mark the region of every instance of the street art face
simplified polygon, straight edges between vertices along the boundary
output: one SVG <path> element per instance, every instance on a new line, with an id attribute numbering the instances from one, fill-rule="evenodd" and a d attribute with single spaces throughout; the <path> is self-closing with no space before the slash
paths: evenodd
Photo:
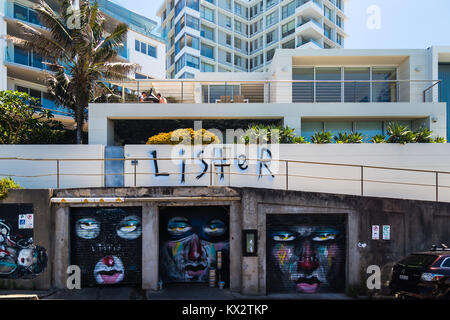
<path id="1" fill-rule="evenodd" d="M 338 229 L 334 227 L 320 226 L 290 226 L 286 227 L 277 227 L 271 230 L 268 235 L 268 251 L 270 261 L 273 265 L 273 269 L 277 274 L 268 275 L 270 281 L 276 281 L 281 289 L 289 290 L 294 288 L 298 293 L 315 293 L 329 289 L 342 290 L 344 285 L 345 269 L 345 258 L 343 230 Z"/>
<path id="2" fill-rule="evenodd" d="M 101 259 L 96 265 L 94 271 L 94 276 L 98 284 L 114 284 L 118 283 L 123 280 L 125 270 L 122 261 L 116 256 L 108 256 Z"/>
<path id="3" fill-rule="evenodd" d="M 216 252 L 222 249 L 225 263 L 221 276 L 224 281 L 228 276 L 228 271 L 225 267 L 229 249 L 228 215 L 225 209 L 221 207 L 179 207 L 177 208 L 164 208 L 167 210 L 161 210 L 161 226 L 160 230 L 161 238 L 161 247 L 160 251 L 161 255 L 161 271 L 164 281 L 171 282 L 207 282 L 209 275 L 209 269 L 216 266 Z"/>
<path id="4" fill-rule="evenodd" d="M 12 227 L 18 224 L 18 218 L 21 213 L 17 212 L 22 209 L 22 205 L 0 205 L 0 211 L 2 218 L 0 221 L 0 278 L 17 279 L 32 279 L 43 272 L 47 265 L 47 254 L 45 249 L 34 244 L 32 236 L 34 232 L 30 229 L 24 230 L 16 230 Z M 32 211 L 31 205 L 27 210 Z"/>
<path id="5" fill-rule="evenodd" d="M 141 208 L 128 207 L 124 208 L 72 208 L 72 224 L 75 236 L 72 240 L 72 263 L 80 266 L 82 278 L 82 285 L 86 286 L 93 285 L 136 284 L 141 282 L 141 273 L 142 247 L 141 238 L 142 234 L 141 213 Z"/>

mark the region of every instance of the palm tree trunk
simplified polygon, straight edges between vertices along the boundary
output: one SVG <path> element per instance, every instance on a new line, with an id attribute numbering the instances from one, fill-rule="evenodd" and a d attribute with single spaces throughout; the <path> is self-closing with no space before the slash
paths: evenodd
<path id="1" fill-rule="evenodd" d="M 83 126 L 84 122 L 83 120 L 83 116 L 82 112 L 79 112 L 76 117 L 76 138 L 77 144 L 83 144 L 82 136 L 83 130 Z"/>

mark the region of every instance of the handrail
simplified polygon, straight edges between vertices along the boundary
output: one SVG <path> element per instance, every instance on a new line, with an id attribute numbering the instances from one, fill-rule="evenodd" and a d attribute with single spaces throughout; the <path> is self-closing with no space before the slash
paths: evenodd
<path id="1" fill-rule="evenodd" d="M 450 189 L 450 186 L 439 184 L 439 175 L 450 175 L 450 171 L 418 169 L 379 166 L 356 164 L 351 164 L 297 160 L 269 159 L 248 158 L 247 161 L 266 162 L 276 162 L 285 164 L 284 172 L 258 173 L 250 173 L 228 172 L 225 175 L 234 176 L 261 176 L 286 177 L 286 190 L 294 190 L 289 187 L 289 178 L 302 178 L 337 181 L 360 182 L 360 196 L 365 196 L 364 187 L 364 183 L 379 183 L 397 185 L 432 187 L 436 190 L 435 200 L 439 202 L 439 188 L 446 188 Z M 56 162 L 56 173 L 41 174 L 33 175 L 17 175 L 0 173 L 1 176 L 24 178 L 56 177 L 57 180 L 56 185 L 59 190 L 61 177 L 72 176 L 88 177 L 91 176 L 99 176 L 105 178 L 108 176 L 134 176 L 134 186 L 137 187 L 137 176 L 148 175 L 154 175 L 154 172 L 137 172 L 136 168 L 138 161 L 157 161 L 202 160 L 209 160 L 212 168 L 215 161 L 230 161 L 243 160 L 237 157 L 223 158 L 225 157 L 203 157 L 199 158 L 191 156 L 192 157 L 157 158 L 153 157 L 115 158 L 87 158 L 83 159 L 75 158 L 33 158 L 11 157 L 1 157 L 0 161 L 35 161 L 40 162 L 45 161 Z M 132 172 L 110 173 L 60 173 L 60 162 L 73 162 L 75 161 L 87 162 L 92 161 L 130 161 L 134 169 Z M 360 168 L 360 178 L 332 177 L 302 175 L 289 173 L 289 164 L 308 164 L 326 166 L 333 166 L 355 168 Z M 426 173 L 435 175 L 435 184 L 410 182 L 376 180 L 364 178 L 364 169 L 390 170 L 417 173 Z M 198 172 L 186 172 L 182 173 L 178 172 L 164 172 L 170 175 L 198 175 Z M 210 180 L 210 185 L 213 185 L 212 175 L 219 173 L 209 170 Z"/>

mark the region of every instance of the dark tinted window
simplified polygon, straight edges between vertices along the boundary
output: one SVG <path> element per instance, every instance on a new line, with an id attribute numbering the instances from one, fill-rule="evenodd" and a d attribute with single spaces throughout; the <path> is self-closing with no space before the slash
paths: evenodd
<path id="1" fill-rule="evenodd" d="M 442 267 L 449 268 L 450 268 L 450 257 L 449 257 L 445 259 L 442 265 Z"/>
<path id="2" fill-rule="evenodd" d="M 435 260 L 436 260 L 437 256 L 431 255 L 425 255 L 413 254 L 404 259 L 399 263 L 408 267 L 422 268 L 430 266 Z"/>

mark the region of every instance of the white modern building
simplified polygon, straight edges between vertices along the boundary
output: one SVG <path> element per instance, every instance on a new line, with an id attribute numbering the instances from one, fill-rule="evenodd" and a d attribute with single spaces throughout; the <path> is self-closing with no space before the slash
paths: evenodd
<path id="1" fill-rule="evenodd" d="M 366 137 L 365 141 L 378 134 L 385 134 L 387 125 L 390 121 L 398 121 L 414 129 L 425 127 L 433 131 L 434 136 L 447 137 L 447 107 L 442 97 L 442 92 L 448 90 L 438 78 L 438 66 L 448 61 L 449 47 L 434 47 L 427 49 L 396 50 L 310 49 L 301 50 L 291 49 L 278 49 L 267 72 L 216 73 L 197 73 L 195 79 L 142 80 L 116 84 L 131 92 L 146 90 L 162 93 L 169 101 L 168 105 L 150 104 L 127 100 L 123 103 L 109 104 L 91 104 L 89 110 L 89 142 L 93 144 L 116 145 L 121 143 L 114 135 L 114 127 L 118 122 L 126 120 L 152 121 L 190 119 L 209 121 L 214 128 L 214 121 L 221 122 L 228 120 L 246 120 L 250 122 L 262 120 L 272 120 L 295 129 L 297 134 L 309 139 L 317 131 L 330 131 L 334 134 L 341 132 L 360 132 Z"/>
<path id="2" fill-rule="evenodd" d="M 166 0 L 158 11 L 161 22 L 162 34 L 167 40 L 167 78 L 193 78 L 195 73 L 202 72 L 267 72 L 277 48 L 343 48 L 346 35 L 344 31 L 344 22 L 347 18 L 344 12 L 344 4 L 346 0 Z"/>
<path id="3" fill-rule="evenodd" d="M 68 109 L 55 106 L 48 94 L 45 85 L 43 71 L 46 67 L 42 62 L 42 58 L 34 54 L 6 42 L 4 36 L 9 35 L 20 37 L 21 32 L 16 22 L 18 21 L 27 23 L 36 28 L 45 29 L 39 21 L 36 12 L 32 9 L 39 1 L 17 0 L 0 0 L 0 51 L 0 90 L 16 90 L 29 93 L 33 97 L 40 99 L 43 107 L 54 111 L 56 118 L 68 125 L 74 123 Z M 126 23 L 129 27 L 125 47 L 119 52 L 118 59 L 139 64 L 142 69 L 137 73 L 128 76 L 133 79 L 165 78 L 164 62 L 165 58 L 165 44 L 163 40 L 156 32 L 157 22 L 131 11 L 109 0 L 97 0 L 100 9 L 105 15 L 111 29 L 119 23 Z M 57 10 L 58 2 L 54 0 L 48 0 L 47 2 L 53 9 Z"/>

